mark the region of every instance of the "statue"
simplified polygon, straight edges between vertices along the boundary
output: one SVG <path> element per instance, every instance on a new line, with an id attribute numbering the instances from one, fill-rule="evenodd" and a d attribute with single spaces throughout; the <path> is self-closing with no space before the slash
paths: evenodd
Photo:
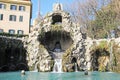
<path id="1" fill-rule="evenodd" d="M 61 52 L 61 47 L 60 42 L 56 42 L 55 45 L 54 52 Z"/>
<path id="2" fill-rule="evenodd" d="M 53 5 L 53 11 L 57 11 L 62 10 L 62 4 L 58 3 L 57 3 Z"/>

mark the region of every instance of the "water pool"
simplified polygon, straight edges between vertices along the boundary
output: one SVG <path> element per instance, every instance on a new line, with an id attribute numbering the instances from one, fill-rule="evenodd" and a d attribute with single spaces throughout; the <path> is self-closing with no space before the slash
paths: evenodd
<path id="1" fill-rule="evenodd" d="M 44 72 L 46 73 L 36 72 L 26 72 L 26 75 L 21 75 L 21 73 L 19 72 L 9 72 L 5 73 L 0 73 L 0 80 L 120 80 L 120 74 L 116 73 L 104 72 L 89 72 L 89 75 L 84 75 L 84 72 L 76 72 L 62 73 L 50 73 Z"/>

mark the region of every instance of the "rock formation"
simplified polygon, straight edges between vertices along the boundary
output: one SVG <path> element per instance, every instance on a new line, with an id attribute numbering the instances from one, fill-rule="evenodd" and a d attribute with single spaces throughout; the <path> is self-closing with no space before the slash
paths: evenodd
<path id="1" fill-rule="evenodd" d="M 56 4 L 53 10 L 54 11 L 49 13 L 44 17 L 43 21 L 34 27 L 34 31 L 30 34 L 27 43 L 26 41 L 27 49 L 27 56 L 28 64 L 30 67 L 30 69 L 35 70 L 36 65 L 39 71 L 52 71 L 54 64 L 54 58 L 55 60 L 54 53 L 55 45 L 57 44 L 61 46 L 61 50 L 62 54 L 63 54 L 61 58 L 62 58 L 63 71 L 75 71 L 75 64 L 76 62 L 79 69 L 79 70 L 83 70 L 86 67 L 87 63 L 85 57 L 85 51 L 86 53 L 85 44 L 86 36 L 85 34 L 81 34 L 80 27 L 76 24 L 71 21 L 71 19 L 70 14 L 62 10 L 62 5 L 60 4 Z"/>

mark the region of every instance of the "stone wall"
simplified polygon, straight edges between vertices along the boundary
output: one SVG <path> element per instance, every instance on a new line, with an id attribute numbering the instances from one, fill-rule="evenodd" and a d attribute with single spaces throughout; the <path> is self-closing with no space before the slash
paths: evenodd
<path id="1" fill-rule="evenodd" d="M 112 39 L 106 39 L 92 40 L 89 38 L 81 38 L 80 41 L 78 39 L 78 43 L 74 44 L 76 43 L 73 44 L 64 52 L 62 60 L 63 70 L 63 71 L 68 72 L 75 71 L 75 65 L 77 64 L 78 71 L 84 70 L 86 69 L 90 70 L 107 71 L 113 71 L 118 72 L 120 71 L 119 67 L 120 65 L 119 60 L 120 52 L 120 38 Z M 23 69 L 26 70 L 31 70 L 48 71 L 52 71 L 53 69 L 54 63 L 54 59 L 51 52 L 48 51 L 45 46 L 41 44 L 38 38 L 39 35 L 38 31 L 34 31 L 29 37 L 30 38 L 23 38 L 23 40 L 21 39 L 12 38 L 0 37 L 0 54 L 1 52 L 0 61 L 0 71 L 14 71 Z M 113 41 L 112 54 L 112 62 L 110 59 L 111 49 L 110 44 L 111 46 L 111 41 Z M 84 36 L 86 35 L 83 35 L 80 37 Z M 37 37 L 34 36 L 38 35 Z M 27 50 L 27 51 L 25 50 L 26 48 Z M 111 62 L 112 64 L 110 64 Z M 110 66 L 112 65 L 112 67 Z"/>
<path id="2" fill-rule="evenodd" d="M 120 65 L 119 61 L 119 57 L 117 56 L 120 56 L 120 38 L 115 38 L 111 39 L 104 39 L 94 40 L 88 39 L 86 40 L 87 44 L 86 47 L 86 51 L 85 55 L 86 55 L 87 66 L 88 70 L 91 70 L 96 71 L 94 70 L 101 71 L 113 71 L 118 72 L 120 71 L 119 67 Z"/>
<path id="3" fill-rule="evenodd" d="M 24 47 L 24 45 L 22 41 L 22 39 L 15 38 L 11 37 L 2 37 L 4 36 L 0 37 L 0 55 L 1 53 L 0 60 L 0 71 L 13 71 L 22 70 L 20 69 L 28 70 L 28 68 L 26 58 L 26 51 Z"/>

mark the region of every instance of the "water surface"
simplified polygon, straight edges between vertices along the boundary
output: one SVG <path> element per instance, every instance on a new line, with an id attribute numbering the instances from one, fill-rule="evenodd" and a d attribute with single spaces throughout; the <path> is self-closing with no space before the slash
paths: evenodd
<path id="1" fill-rule="evenodd" d="M 46 73 L 36 72 L 26 72 L 26 75 L 21 75 L 21 73 L 19 72 L 9 72 L 5 73 L 0 73 L 0 80 L 120 80 L 120 74 L 116 73 L 104 72 L 89 72 L 89 75 L 84 75 L 84 72 L 76 72 L 62 73 L 52 73 L 44 72 Z"/>

